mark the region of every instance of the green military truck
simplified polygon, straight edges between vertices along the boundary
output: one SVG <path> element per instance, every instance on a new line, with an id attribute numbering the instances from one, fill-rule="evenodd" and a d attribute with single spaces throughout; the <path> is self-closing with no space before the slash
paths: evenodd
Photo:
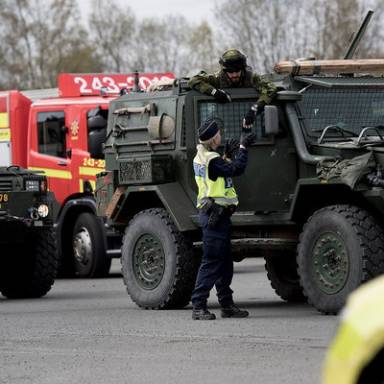
<path id="1" fill-rule="evenodd" d="M 232 219 L 233 227 L 232 240 L 234 255 L 239 260 L 248 256 L 264 257 L 268 277 L 277 294 L 286 301 L 307 301 L 323 313 L 337 313 L 344 304 L 348 294 L 363 282 L 384 272 L 384 174 L 384 80 L 380 74 L 384 72 L 384 60 L 352 60 L 328 61 L 297 61 L 276 67 L 281 74 L 271 76 L 280 89 L 274 101 L 257 119 L 252 129 L 257 138 L 249 149 L 249 160 L 246 172 L 233 180 L 241 202 Z M 232 98 L 232 103 L 218 104 L 213 98 L 188 89 L 184 81 L 178 80 L 170 88 L 146 93 L 132 93 L 121 97 L 111 103 L 105 147 L 106 171 L 98 176 L 96 197 L 99 215 L 106 217 L 109 225 L 124 235 L 122 249 L 122 270 L 128 293 L 139 306 L 146 308 L 173 308 L 185 306 L 189 301 L 195 278 L 201 247 L 201 238 L 196 207 L 196 189 L 192 164 L 197 142 L 197 130 L 201 122 L 210 117 L 216 117 L 223 122 L 222 140 L 241 136 L 242 118 L 259 97 L 254 89 L 227 89 Z"/>
<path id="2" fill-rule="evenodd" d="M 54 222 L 57 212 L 57 203 L 52 192 L 47 191 L 47 178 L 40 174 L 23 169 L 17 166 L 0 167 L 0 245 L 1 249 L 0 262 L 0 293 L 7 298 L 30 298 L 43 296 L 50 290 L 56 276 L 58 265 L 58 259 L 55 242 Z"/>

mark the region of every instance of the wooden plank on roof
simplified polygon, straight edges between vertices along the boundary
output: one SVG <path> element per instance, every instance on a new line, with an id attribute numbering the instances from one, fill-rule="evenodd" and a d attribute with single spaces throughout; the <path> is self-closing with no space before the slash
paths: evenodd
<path id="1" fill-rule="evenodd" d="M 322 73 L 326 74 L 355 73 L 380 73 L 384 74 L 384 59 L 361 59 L 357 60 L 303 60 L 281 61 L 274 66 L 274 71 L 279 74 L 304 75 L 314 75 Z"/>

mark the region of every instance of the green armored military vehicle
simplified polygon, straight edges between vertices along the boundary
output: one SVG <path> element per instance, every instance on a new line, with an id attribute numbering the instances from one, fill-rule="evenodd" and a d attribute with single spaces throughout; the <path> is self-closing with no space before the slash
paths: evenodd
<path id="1" fill-rule="evenodd" d="M 50 290 L 56 276 L 58 265 L 58 258 L 56 250 L 53 224 L 57 211 L 57 203 L 52 192 L 47 192 L 47 180 L 45 176 L 21 168 L 16 166 L 0 167 L 0 245 L 1 249 L 0 262 L 0 293 L 9 298 L 25 298 L 40 297 L 44 295 Z"/>
<path id="2" fill-rule="evenodd" d="M 257 138 L 249 149 L 249 161 L 245 174 L 233 180 L 240 199 L 240 205 L 232 217 L 233 228 L 232 241 L 235 256 L 238 260 L 248 256 L 264 257 L 268 277 L 277 294 L 287 301 L 308 301 L 322 313 L 337 313 L 345 302 L 347 295 L 363 282 L 384 272 L 384 175 L 384 79 L 371 71 L 384 72 L 384 60 L 363 61 L 347 59 L 330 63 L 319 61 L 297 61 L 276 67 L 285 74 L 271 76 L 280 89 L 274 101 L 257 119 L 252 129 Z M 139 306 L 146 308 L 172 308 L 185 306 L 189 301 L 195 278 L 201 246 L 201 238 L 196 207 L 196 189 L 192 164 L 197 142 L 197 130 L 201 122 L 211 116 L 223 121 L 222 140 L 241 136 L 242 118 L 259 97 L 254 89 L 227 89 L 233 99 L 231 103 L 217 104 L 214 99 L 187 88 L 185 82 L 178 80 L 170 88 L 149 93 L 133 93 L 120 97 L 111 104 L 105 148 L 106 172 L 99 175 L 97 185 L 97 202 L 99 214 L 106 217 L 109 224 L 124 235 L 122 250 L 122 269 L 128 293 Z"/>

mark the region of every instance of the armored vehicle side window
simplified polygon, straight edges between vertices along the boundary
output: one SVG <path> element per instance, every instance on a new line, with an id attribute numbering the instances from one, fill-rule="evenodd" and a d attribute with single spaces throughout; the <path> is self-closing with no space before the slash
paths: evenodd
<path id="1" fill-rule="evenodd" d="M 332 125 L 336 125 L 359 134 L 363 127 L 382 125 L 384 121 L 384 89 L 376 87 L 374 88 L 354 88 L 348 87 L 332 89 L 312 86 L 303 95 L 303 99 L 299 103 L 300 112 L 307 132 L 310 136 L 319 136 L 325 127 Z"/>
<path id="2" fill-rule="evenodd" d="M 59 157 L 66 157 L 66 141 L 65 118 L 64 111 L 54 111 L 52 112 L 41 112 L 37 114 L 38 142 L 39 153 Z"/>
<path id="3" fill-rule="evenodd" d="M 198 111 L 199 115 L 198 125 L 199 124 L 206 119 L 214 117 L 220 119 L 223 123 L 222 135 L 223 141 L 232 138 L 239 138 L 241 134 L 243 118 L 247 112 L 254 103 L 254 101 L 246 101 L 243 100 L 239 101 L 234 101 L 230 103 L 223 104 L 219 104 L 212 102 L 203 101 L 199 103 Z M 271 142 L 271 140 L 265 133 L 262 115 L 258 115 L 251 131 L 256 134 L 256 142 L 267 143 Z"/>

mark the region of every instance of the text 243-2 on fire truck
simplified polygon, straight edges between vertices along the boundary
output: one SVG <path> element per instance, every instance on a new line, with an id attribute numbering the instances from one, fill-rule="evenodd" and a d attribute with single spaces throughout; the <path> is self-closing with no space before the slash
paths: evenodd
<path id="1" fill-rule="evenodd" d="M 109 102 L 118 96 L 122 88 L 128 90 L 136 86 L 145 89 L 153 82 L 175 78 L 172 73 L 146 73 L 139 76 L 136 83 L 134 74 L 60 74 L 58 80 L 58 89 L 20 92 L 13 90 L 0 92 L 0 166 L 16 165 L 33 170 L 41 170 L 48 176 L 49 188 L 55 195 L 61 206 L 57 221 L 57 241 L 61 264 L 60 273 L 64 276 L 99 277 L 105 275 L 109 272 L 112 257 L 119 254 L 120 236 L 107 228 L 101 219 L 97 217 L 94 196 L 96 174 L 103 171 L 105 165 L 102 144 L 105 141 Z"/>

